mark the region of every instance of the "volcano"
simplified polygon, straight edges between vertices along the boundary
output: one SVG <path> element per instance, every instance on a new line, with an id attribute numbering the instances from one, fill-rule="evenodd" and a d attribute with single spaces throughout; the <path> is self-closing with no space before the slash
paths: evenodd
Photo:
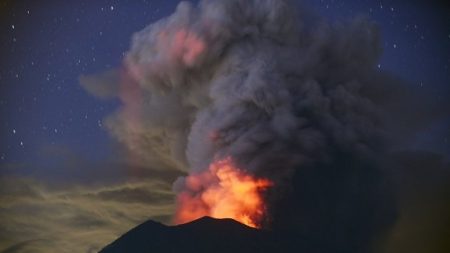
<path id="1" fill-rule="evenodd" d="M 110 244 L 100 251 L 100 253 L 163 253 L 177 252 L 190 253 L 206 252 L 223 253 L 228 252 L 239 253 L 262 252 L 260 253 L 279 252 L 326 252 L 319 249 L 318 244 L 313 245 L 300 236 L 295 236 L 261 229 L 257 229 L 247 226 L 232 219 L 217 219 L 206 216 L 188 223 L 174 226 L 167 226 L 157 222 L 150 220 L 132 229 Z"/>

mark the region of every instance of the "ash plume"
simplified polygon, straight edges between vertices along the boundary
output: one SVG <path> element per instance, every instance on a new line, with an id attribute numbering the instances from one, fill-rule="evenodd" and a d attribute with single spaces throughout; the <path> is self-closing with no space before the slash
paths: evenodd
<path id="1" fill-rule="evenodd" d="M 359 18 L 345 24 L 331 25 L 307 17 L 289 1 L 277 0 L 203 0 L 197 5 L 182 1 L 173 14 L 147 27 L 133 36 L 131 47 L 125 58 L 118 92 L 124 106 L 105 121 L 111 133 L 142 161 L 164 167 L 175 167 L 190 173 L 204 171 L 214 159 L 232 157 L 240 168 L 255 176 L 268 178 L 275 183 L 272 190 L 265 195 L 268 206 L 267 226 L 277 229 L 293 230 L 317 240 L 321 239 L 338 252 L 364 252 L 373 240 L 377 240 L 392 221 L 394 212 L 389 195 L 388 184 L 379 168 L 383 145 L 384 132 L 380 115 L 383 108 L 377 105 L 381 99 L 379 94 L 386 91 L 394 81 L 376 67 L 382 51 L 378 27 L 367 19 Z M 180 178 L 174 185 L 175 191 L 194 191 Z"/>
<path id="2" fill-rule="evenodd" d="M 291 174 L 292 168 L 322 160 L 329 160 L 333 149 L 368 156 L 379 146 L 380 131 L 376 105 L 364 93 L 365 85 L 376 85 L 365 81 L 375 74 L 375 65 L 381 52 L 376 27 L 367 21 L 359 20 L 341 27 L 320 26 L 317 30 L 302 29 L 302 21 L 285 1 L 202 1 L 197 8 L 183 1 L 172 16 L 155 23 L 134 35 L 131 48 L 125 60 L 128 72 L 138 84 L 145 101 L 140 109 L 142 120 L 140 129 L 122 129 L 118 126 L 125 124 L 119 112 L 112 127 L 115 135 L 140 134 L 146 142 L 162 146 L 173 160 L 194 170 L 202 170 L 217 156 L 221 157 L 231 155 L 253 173 L 280 177 Z"/>

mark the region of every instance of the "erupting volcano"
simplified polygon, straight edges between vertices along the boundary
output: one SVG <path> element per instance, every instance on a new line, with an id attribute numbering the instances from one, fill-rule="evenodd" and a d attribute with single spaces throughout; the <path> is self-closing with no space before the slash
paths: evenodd
<path id="1" fill-rule="evenodd" d="M 372 239 L 389 224 L 392 214 L 382 171 L 378 168 L 385 144 L 379 104 L 384 102 L 380 95 L 396 80 L 383 72 L 377 67 L 382 50 L 377 25 L 363 18 L 341 25 L 327 25 L 308 15 L 307 11 L 288 0 L 202 0 L 197 3 L 181 2 L 173 14 L 154 23 L 133 35 L 130 49 L 124 57 L 124 77 L 117 89 L 124 106 L 104 121 L 113 136 L 126 147 L 133 156 L 132 162 L 140 167 L 149 167 L 163 174 L 167 171 L 181 177 L 170 178 L 177 201 L 173 220 L 175 224 L 188 223 L 204 216 L 233 219 L 253 228 L 260 228 L 264 225 L 270 226 L 271 231 L 288 231 L 294 235 L 289 241 L 297 242 L 298 234 L 307 234 L 308 240 L 324 242 L 325 252 L 332 247 L 337 252 L 363 252 Z M 285 240 L 291 235 L 280 235 Z M 263 234 L 267 230 L 257 230 Z"/>
<path id="2" fill-rule="evenodd" d="M 273 183 L 266 179 L 256 178 L 248 174 L 235 166 L 231 158 L 214 161 L 206 171 L 189 175 L 185 180 L 185 188 L 189 189 L 178 194 L 178 206 L 175 219 L 175 223 L 185 223 L 194 220 L 203 216 L 210 216 L 216 218 L 232 218 L 248 226 L 256 228 L 260 227 L 260 225 L 265 214 L 265 205 L 262 195 Z"/>

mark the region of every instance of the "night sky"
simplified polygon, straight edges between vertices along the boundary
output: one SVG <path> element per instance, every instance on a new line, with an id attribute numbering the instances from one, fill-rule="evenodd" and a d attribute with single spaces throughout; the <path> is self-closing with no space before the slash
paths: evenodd
<path id="1" fill-rule="evenodd" d="M 172 182 L 183 172 L 147 169 L 145 164 L 135 163 L 124 156 L 122 147 L 112 138 L 103 125 L 104 118 L 120 106 L 120 100 L 101 100 L 89 94 L 80 84 L 80 77 L 104 72 L 121 66 L 123 57 L 129 48 L 131 36 L 153 22 L 172 13 L 179 1 L 170 0 L 106 1 L 83 1 L 1 1 L 0 6 L 0 194 L 0 252 L 23 252 L 27 249 L 47 250 L 61 247 L 68 250 L 58 252 L 95 252 L 121 234 L 147 219 L 154 219 L 168 223 L 173 212 Z M 450 93 L 450 12 L 447 4 L 431 1 L 305 0 L 303 4 L 318 16 L 333 23 L 349 20 L 357 16 L 365 16 L 377 23 L 381 29 L 384 52 L 377 67 L 396 76 L 413 88 L 427 94 L 430 101 L 416 101 L 415 107 L 445 105 Z M 450 159 L 450 115 L 446 109 L 440 107 L 438 115 L 426 120 L 409 138 L 396 142 L 392 149 L 427 153 L 446 159 Z M 388 252 L 393 252 L 410 240 L 407 236 L 392 244 Z M 417 236 L 420 231 L 410 237 Z"/>

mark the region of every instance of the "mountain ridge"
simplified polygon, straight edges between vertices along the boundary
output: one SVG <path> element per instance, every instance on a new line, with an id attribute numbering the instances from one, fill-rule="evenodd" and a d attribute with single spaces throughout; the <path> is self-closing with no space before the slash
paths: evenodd
<path id="1" fill-rule="evenodd" d="M 298 248 L 287 242 L 286 238 L 268 230 L 252 228 L 232 219 L 227 218 L 223 219 L 217 219 L 206 216 L 184 224 L 172 226 L 167 226 L 158 222 L 150 220 L 139 225 L 129 231 L 102 249 L 99 253 L 156 253 L 163 252 L 167 253 L 176 252 L 191 253 L 206 252 L 223 253 L 227 252 L 240 253 L 259 252 L 263 253 L 276 252 L 298 252 Z"/>

